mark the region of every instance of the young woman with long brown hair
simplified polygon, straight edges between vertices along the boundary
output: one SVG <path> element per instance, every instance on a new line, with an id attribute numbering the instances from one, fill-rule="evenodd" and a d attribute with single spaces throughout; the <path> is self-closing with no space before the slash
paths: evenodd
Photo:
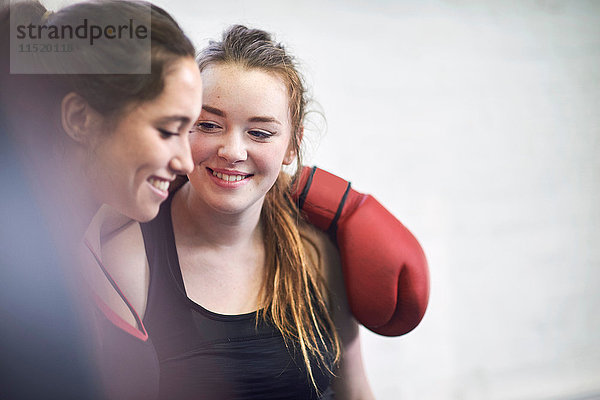
<path id="1" fill-rule="evenodd" d="M 234 25 L 224 33 L 222 42 L 213 42 L 198 56 L 203 82 L 203 110 L 190 136 L 194 170 L 188 175 L 189 180 L 164 203 L 156 219 L 142 226 L 151 276 L 145 322 L 156 348 L 161 365 L 160 397 L 167 399 L 217 398 L 222 399 L 289 399 L 334 398 L 373 398 L 363 370 L 357 326 L 348 309 L 336 250 L 324 235 L 304 223 L 291 196 L 292 178 L 281 169 L 295 161 L 299 171 L 301 164 L 300 150 L 307 101 L 302 79 L 291 56 L 264 31 Z"/>
<path id="2" fill-rule="evenodd" d="M 194 47 L 171 16 L 162 9 L 146 2 L 106 0 L 77 3 L 51 13 L 37 1 L 12 4 L 1 12 L 1 124 L 17 151 L 30 192 L 37 200 L 24 199 L 23 204 L 38 203 L 29 210 L 16 209 L 11 218 L 28 222 L 27 214 L 42 215 L 37 226 L 22 225 L 11 239 L 18 244 L 7 250 L 15 261 L 24 246 L 31 254 L 51 249 L 48 263 L 61 268 L 46 268 L 42 260 L 35 269 L 30 265 L 8 265 L 6 271 L 14 271 L 2 284 L 14 284 L 17 293 L 6 302 L 11 318 L 2 320 L 16 332 L 27 331 L 21 337 L 1 342 L 10 348 L 10 355 L 2 358 L 2 372 L 9 371 L 10 382 L 2 385 L 2 394 L 10 398 L 67 398 L 154 399 L 158 389 L 158 366 L 154 348 L 138 315 L 145 298 L 143 275 L 134 263 L 121 262 L 119 273 L 134 276 L 143 288 L 141 297 L 125 297 L 105 267 L 112 261 L 103 257 L 109 231 L 132 229 L 134 224 L 121 225 L 120 219 L 108 219 L 114 213 L 98 212 L 104 203 L 131 220 L 146 221 L 156 216 L 160 205 L 168 196 L 167 187 L 176 175 L 190 172 L 192 167 L 188 134 L 201 109 L 201 78 L 194 57 Z M 34 55 L 16 71 L 9 71 L 9 61 L 18 55 L 10 45 L 18 38 L 10 28 L 11 22 L 24 27 L 23 32 L 67 32 L 75 27 L 102 26 L 109 39 L 92 43 L 81 40 L 67 52 L 57 52 L 65 42 L 49 34 L 43 41 L 50 51 Z M 113 30 L 133 24 L 145 29 L 141 40 L 119 40 Z M 70 363 L 91 371 L 81 383 L 70 367 Z M 47 243 L 36 242 L 31 230 L 48 231 Z M 65 301 L 55 303 L 52 292 L 66 290 Z M 132 73 L 112 70 L 125 65 L 134 66 Z M 64 343 L 62 336 L 73 339 L 73 343 Z M 60 324 L 73 319 L 81 324 Z M 33 75 L 15 75 L 10 73 L 29 72 Z"/>

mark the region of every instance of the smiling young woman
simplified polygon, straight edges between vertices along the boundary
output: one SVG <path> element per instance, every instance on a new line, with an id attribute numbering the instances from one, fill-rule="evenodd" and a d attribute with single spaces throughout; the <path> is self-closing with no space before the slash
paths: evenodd
<path id="1" fill-rule="evenodd" d="M 158 391 L 158 367 L 154 348 L 138 315 L 145 300 L 145 268 L 129 268 L 127 256 L 114 265 L 103 255 L 114 230 L 127 230 L 138 225 L 121 222 L 130 220 L 145 221 L 153 218 L 168 195 L 167 187 L 176 175 L 190 172 L 192 168 L 188 134 L 201 109 L 202 90 L 200 73 L 194 59 L 195 49 L 171 16 L 160 8 L 146 2 L 106 0 L 77 3 L 51 13 L 38 2 L 19 2 L 2 11 L 2 88 L 1 95 L 3 126 L 16 148 L 30 187 L 41 209 L 40 230 L 47 226 L 62 267 L 55 269 L 33 270 L 23 276 L 23 288 L 35 288 L 34 282 L 65 282 L 77 301 L 60 308 L 67 316 L 73 308 L 79 308 L 87 336 L 82 342 L 91 342 L 94 385 L 99 384 L 99 398 L 120 399 L 154 399 Z M 148 42 L 117 40 L 96 41 L 88 46 L 82 43 L 68 55 L 57 52 L 32 57 L 37 74 L 9 75 L 9 50 L 11 22 L 21 22 L 26 26 L 75 26 L 97 19 L 118 26 L 133 20 L 147 22 Z M 53 343 L 56 335 L 73 336 L 73 332 L 63 332 L 61 327 L 47 327 L 63 319 L 52 301 L 36 303 L 50 313 L 40 319 L 31 318 L 30 300 L 46 292 L 64 288 L 51 286 L 35 292 L 25 290 L 22 295 L 26 300 L 11 299 L 11 312 L 33 326 L 28 335 L 42 343 Z M 46 349 L 36 357 L 29 355 L 10 367 L 14 376 L 23 377 L 40 360 L 51 358 L 55 361 L 45 375 L 30 374 L 30 380 L 43 382 L 47 377 L 58 377 L 65 364 L 79 350 L 63 346 L 56 350 L 61 355 L 53 358 L 53 349 Z M 43 392 L 27 397 L 33 389 L 22 386 L 23 380 L 15 379 L 1 390 L 12 398 L 96 398 L 93 392 L 71 396 L 67 385 L 58 378 L 53 388 L 42 384 Z M 109 271 L 117 275 L 126 274 L 138 283 L 139 291 L 128 289 L 126 296 L 116 284 Z M 123 64 L 143 65 L 148 64 L 148 73 L 117 73 L 110 68 Z M 43 244 L 21 240 L 33 253 Z M 13 265 L 15 269 L 29 271 L 29 265 Z M 69 73 L 75 65 L 82 73 Z"/>
<path id="2" fill-rule="evenodd" d="M 156 220 L 142 226 L 151 275 L 145 322 L 156 346 L 161 368 L 160 398 L 192 399 L 201 396 L 206 398 L 265 399 L 331 399 L 336 392 L 345 398 L 373 398 L 362 365 L 357 327 L 348 309 L 336 250 L 326 237 L 303 222 L 291 197 L 291 177 L 282 171 L 282 166 L 296 162 L 301 165 L 299 152 L 306 101 L 303 84 L 292 57 L 264 31 L 234 25 L 225 32 L 221 42 L 214 42 L 198 56 L 203 82 L 203 109 L 190 136 L 194 167 L 187 182 L 164 203 Z"/>
<path id="3" fill-rule="evenodd" d="M 90 109 L 91 118 L 98 118 L 98 125 L 90 131 L 94 138 L 89 162 L 85 166 L 92 181 L 94 195 L 129 217 L 139 221 L 151 220 L 158 212 L 159 205 L 168 197 L 168 185 L 179 174 L 187 173 L 193 168 L 190 156 L 188 133 L 195 114 L 201 101 L 201 93 L 183 97 L 180 93 L 201 88 L 201 82 L 197 67 L 190 57 L 173 61 L 164 72 L 163 90 L 157 97 L 151 100 L 128 106 L 128 111 L 115 121 L 113 116 L 103 116 Z"/>
<path id="4" fill-rule="evenodd" d="M 201 192 L 201 195 L 194 193 L 189 196 L 205 203 L 215 212 L 238 213 L 248 210 L 259 216 L 265 195 L 275 183 L 283 165 L 289 164 L 296 158 L 291 143 L 292 131 L 288 108 L 289 101 L 286 86 L 279 76 L 255 69 L 248 69 L 235 65 L 209 66 L 203 70 L 204 94 L 203 110 L 190 137 L 194 167 L 193 172 L 188 175 L 191 184 L 189 190 Z"/>

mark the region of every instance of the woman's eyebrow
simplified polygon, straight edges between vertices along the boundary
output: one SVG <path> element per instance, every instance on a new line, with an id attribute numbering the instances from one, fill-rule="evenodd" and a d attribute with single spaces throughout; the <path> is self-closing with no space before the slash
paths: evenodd
<path id="1" fill-rule="evenodd" d="M 184 115 L 174 115 L 170 116 L 167 116 L 159 119 L 158 122 L 161 123 L 179 122 L 182 124 L 186 124 L 190 122 L 191 120 L 190 118 Z"/>
<path id="2" fill-rule="evenodd" d="M 204 105 L 203 104 L 202 109 L 212 114 L 214 114 L 221 117 L 225 117 L 226 116 L 225 112 L 217 108 L 206 105 Z"/>
<path id="3" fill-rule="evenodd" d="M 250 122 L 258 122 L 275 123 L 281 125 L 282 125 L 280 121 L 273 117 L 265 116 L 256 116 L 249 119 Z"/>
<path id="4" fill-rule="evenodd" d="M 269 116 L 256 116 L 249 119 L 250 122 L 257 122 L 274 123 L 279 125 L 283 125 L 279 120 L 273 117 Z M 218 116 L 222 117 L 226 117 L 226 113 L 220 109 L 206 105 L 201 106 L 205 111 Z"/>

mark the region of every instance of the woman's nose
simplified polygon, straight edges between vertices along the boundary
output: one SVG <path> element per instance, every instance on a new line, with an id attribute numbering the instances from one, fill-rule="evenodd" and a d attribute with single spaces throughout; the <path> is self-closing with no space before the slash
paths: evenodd
<path id="1" fill-rule="evenodd" d="M 170 168 L 177 174 L 185 175 L 192 172 L 193 168 L 193 163 L 189 139 L 186 134 L 181 137 L 181 142 L 177 149 L 177 153 L 175 155 L 171 160 L 170 164 Z"/>
<path id="2" fill-rule="evenodd" d="M 233 164 L 247 159 L 247 153 L 242 135 L 237 132 L 229 132 L 222 136 L 222 141 L 219 146 L 217 153 L 218 157 L 225 159 L 228 163 Z"/>

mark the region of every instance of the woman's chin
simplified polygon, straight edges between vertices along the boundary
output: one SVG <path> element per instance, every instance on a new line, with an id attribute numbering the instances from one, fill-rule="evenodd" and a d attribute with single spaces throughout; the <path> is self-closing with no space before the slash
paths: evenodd
<path id="1" fill-rule="evenodd" d="M 138 222 L 147 222 L 155 218 L 158 214 L 160 206 L 160 202 L 155 204 L 148 204 L 138 205 L 136 208 L 128 210 L 124 215 Z"/>

